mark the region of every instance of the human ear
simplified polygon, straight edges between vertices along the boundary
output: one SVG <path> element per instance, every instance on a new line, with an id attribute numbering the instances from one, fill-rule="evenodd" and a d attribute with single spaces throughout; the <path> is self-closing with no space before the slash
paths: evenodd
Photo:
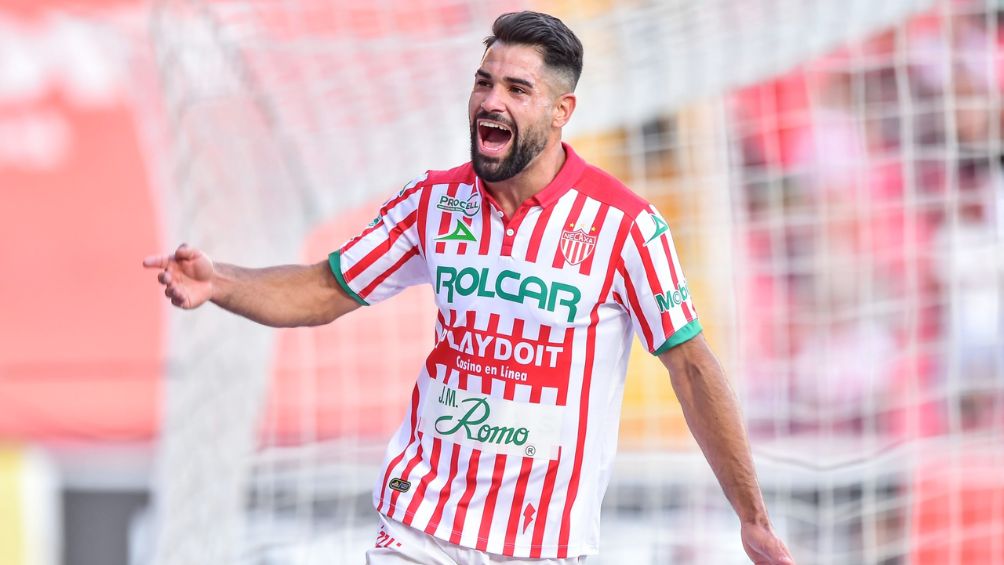
<path id="1" fill-rule="evenodd" d="M 571 92 L 566 93 L 558 96 L 554 103 L 552 118 L 552 126 L 556 128 L 561 128 L 569 121 L 576 107 L 576 98 L 575 94 Z"/>

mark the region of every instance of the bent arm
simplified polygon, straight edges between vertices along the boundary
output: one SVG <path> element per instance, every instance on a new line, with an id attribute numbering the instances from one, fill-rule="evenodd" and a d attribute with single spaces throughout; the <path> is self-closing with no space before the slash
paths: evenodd
<path id="1" fill-rule="evenodd" d="M 215 264 L 215 272 L 213 276 L 211 301 L 226 310 L 262 324 L 274 327 L 316 326 L 329 323 L 344 314 L 361 306 L 346 294 L 332 273 L 327 260 L 311 265 L 288 265 L 255 269 L 226 264 Z"/>

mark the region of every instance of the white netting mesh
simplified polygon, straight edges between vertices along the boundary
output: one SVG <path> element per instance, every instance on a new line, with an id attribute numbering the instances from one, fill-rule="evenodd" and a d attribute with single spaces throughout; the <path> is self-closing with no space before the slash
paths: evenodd
<path id="1" fill-rule="evenodd" d="M 377 203 L 418 172 L 462 163 L 467 153 L 466 95 L 491 22 L 499 12 L 530 7 L 557 14 L 576 30 L 586 47 L 586 64 L 569 138 L 582 154 L 651 199 L 671 221 L 705 327 L 742 395 L 770 510 L 801 563 L 1004 563 L 1004 489 L 996 469 L 1004 467 L 1004 381 L 1001 313 L 1004 195 L 1001 171 L 1001 39 L 998 2 L 865 1 L 609 2 L 450 1 L 306 2 L 161 0 L 152 7 L 152 25 L 174 151 L 175 189 L 165 196 L 172 236 L 199 244 L 214 256 L 249 265 L 318 260 L 371 218 L 367 203 Z M 215 310 L 174 317 L 158 489 L 157 563 L 357 563 L 375 531 L 368 495 L 383 446 L 432 332 L 428 297 L 418 292 L 319 330 L 272 333 Z M 735 520 L 687 435 L 660 364 L 640 354 L 632 357 L 621 437 L 622 452 L 606 502 L 602 563 L 735 563 L 743 560 Z"/>

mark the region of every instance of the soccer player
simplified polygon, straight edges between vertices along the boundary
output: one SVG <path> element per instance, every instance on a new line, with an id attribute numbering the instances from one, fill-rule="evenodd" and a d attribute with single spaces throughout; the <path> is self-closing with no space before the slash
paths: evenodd
<path id="1" fill-rule="evenodd" d="M 560 137 L 576 108 L 575 87 L 582 69 L 582 43 L 560 20 L 545 14 L 522 11 L 497 18 L 475 74 L 469 104 L 471 162 L 450 170 L 426 172 L 388 200 L 368 227 L 321 262 L 311 265 L 250 269 L 213 262 L 199 250 L 182 244 L 172 255 L 148 257 L 143 265 L 162 270 L 158 278 L 174 305 L 188 310 L 209 302 L 265 325 L 282 327 L 326 324 L 362 306 L 385 300 L 410 285 L 432 284 L 439 310 L 436 343 L 420 371 L 404 421 L 390 442 L 373 497 L 381 522 L 376 546 L 367 553 L 367 563 L 579 563 L 598 550 L 601 500 L 610 476 L 632 329 L 666 367 L 690 427 L 741 522 L 741 542 L 756 564 L 792 564 L 790 553 L 772 530 L 755 474 L 737 402 L 703 335 L 667 224 L 656 209 L 607 174 L 585 163 Z"/>

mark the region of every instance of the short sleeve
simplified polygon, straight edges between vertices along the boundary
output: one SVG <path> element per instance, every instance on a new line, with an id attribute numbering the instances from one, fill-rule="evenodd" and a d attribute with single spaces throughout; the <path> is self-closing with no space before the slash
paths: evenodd
<path id="1" fill-rule="evenodd" d="M 631 227 L 614 280 L 614 293 L 630 315 L 636 333 L 651 353 L 658 355 L 698 335 L 701 329 L 686 280 L 682 271 L 668 224 L 655 208 L 650 205 L 635 218 Z"/>
<path id="2" fill-rule="evenodd" d="M 428 282 L 428 273 L 420 247 L 418 232 L 419 205 L 424 187 L 423 176 L 412 181 L 381 207 L 376 217 L 357 235 L 329 255 L 329 264 L 333 274 L 346 292 L 359 303 L 365 305 L 377 303 L 395 295 L 407 287 Z"/>

